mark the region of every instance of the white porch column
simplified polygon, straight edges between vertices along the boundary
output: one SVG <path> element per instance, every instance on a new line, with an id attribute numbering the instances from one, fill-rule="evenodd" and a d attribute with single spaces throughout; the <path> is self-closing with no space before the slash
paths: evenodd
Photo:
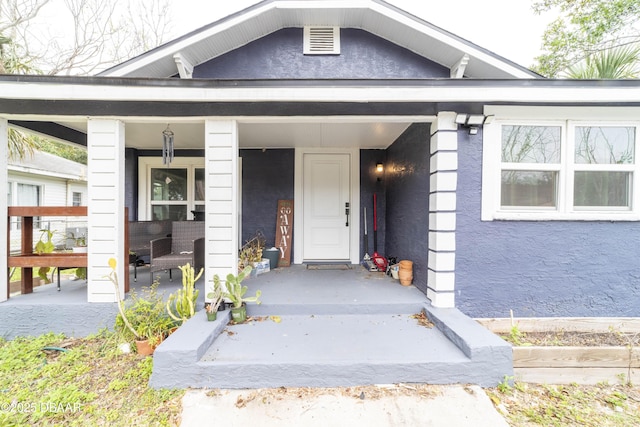
<path id="1" fill-rule="evenodd" d="M 6 249 L 9 236 L 7 233 L 8 226 L 7 222 L 7 213 L 8 201 L 7 197 L 8 189 L 8 164 L 8 122 L 5 118 L 0 118 L 0 158 L 4 165 L 0 169 L 0 206 L 2 209 L 2 215 L 0 215 L 0 233 L 1 239 Z M 0 281 L 0 302 L 7 300 L 8 279 L 7 274 L 7 260 L 6 256 L 0 256 L 0 270 L 2 273 L 2 278 Z"/>
<path id="2" fill-rule="evenodd" d="M 457 126 L 455 122 L 455 112 L 441 112 L 432 126 L 432 130 L 430 150 L 431 154 L 430 171 L 429 228 L 428 280 L 427 289 L 427 295 L 433 306 L 450 308 L 455 307 L 455 251 L 457 170 L 458 166 L 457 141 Z"/>
<path id="3" fill-rule="evenodd" d="M 205 252 L 205 292 L 209 291 L 215 273 L 223 279 L 230 273 L 237 274 L 238 256 L 238 189 L 238 141 L 237 122 L 232 120 L 219 121 L 215 120 L 207 120 L 205 124 L 205 151 L 206 183 L 205 201 L 206 219 Z"/>
<path id="4" fill-rule="evenodd" d="M 117 260 L 117 272 L 120 288 L 120 295 L 124 298 L 124 286 L 125 274 L 128 274 L 128 254 L 124 254 L 124 207 L 125 203 L 124 184 L 125 179 L 124 162 L 124 154 L 125 132 L 124 123 L 118 120 L 90 119 L 88 123 L 87 145 L 88 151 L 88 237 L 88 302 L 116 302 L 116 296 L 113 284 L 105 277 L 111 272 L 107 261 L 112 257 Z"/>

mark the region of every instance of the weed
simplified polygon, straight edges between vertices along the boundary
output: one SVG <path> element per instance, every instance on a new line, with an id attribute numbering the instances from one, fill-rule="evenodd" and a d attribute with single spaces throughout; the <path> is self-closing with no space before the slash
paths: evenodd
<path id="1" fill-rule="evenodd" d="M 510 393 L 512 389 L 511 384 L 513 381 L 514 377 L 505 375 L 502 382 L 500 382 L 497 386 L 498 390 L 502 393 Z"/>

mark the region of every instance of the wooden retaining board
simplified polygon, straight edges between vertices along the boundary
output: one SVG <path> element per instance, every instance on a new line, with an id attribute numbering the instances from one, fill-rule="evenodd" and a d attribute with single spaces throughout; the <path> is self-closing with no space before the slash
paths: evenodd
<path id="1" fill-rule="evenodd" d="M 636 385 L 640 380 L 640 370 L 636 369 L 629 370 L 625 368 L 514 368 L 514 375 L 515 381 L 528 383 L 541 384 L 570 384 L 595 385 L 599 383 L 607 382 L 611 384 L 621 384 L 629 382 Z"/>
<path id="2" fill-rule="evenodd" d="M 516 381 L 543 384 L 568 384 L 572 383 L 594 385 L 602 382 L 617 383 L 631 382 L 635 384 L 640 381 L 640 346 L 619 346 L 587 347 L 561 346 L 513 346 L 514 377 Z M 511 331 L 512 325 L 516 325 L 521 332 L 545 332 L 570 331 L 600 333 L 640 333 L 640 318 L 492 318 L 494 319 L 475 319 L 492 332 L 507 334 Z"/>
<path id="3" fill-rule="evenodd" d="M 640 349 L 616 346 L 600 347 L 584 347 L 562 346 L 555 347 L 535 346 L 523 346 L 521 347 L 513 347 L 513 362 L 514 368 L 584 368 L 588 367 L 607 368 L 640 368 Z"/>

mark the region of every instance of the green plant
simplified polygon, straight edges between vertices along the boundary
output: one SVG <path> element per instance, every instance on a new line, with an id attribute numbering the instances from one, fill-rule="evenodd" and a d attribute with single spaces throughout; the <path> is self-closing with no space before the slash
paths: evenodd
<path id="1" fill-rule="evenodd" d="M 244 297 L 249 287 L 241 285 L 241 283 L 250 273 L 253 267 L 247 266 L 236 276 L 231 273 L 227 275 L 225 284 L 226 292 L 223 292 L 223 297 L 228 299 L 232 302 L 233 308 L 240 308 L 244 302 L 256 302 L 256 304 L 261 304 L 259 298 L 261 295 L 261 291 L 257 289 L 255 296 L 249 297 Z"/>
<path id="2" fill-rule="evenodd" d="M 68 238 L 73 240 L 75 244 L 76 247 L 85 247 L 87 246 L 86 237 L 84 233 L 76 237 L 74 232 L 69 232 L 67 236 Z"/>
<path id="3" fill-rule="evenodd" d="M 244 270 L 244 268 L 262 260 L 262 253 L 265 246 L 265 239 L 262 233 L 258 232 L 254 237 L 246 242 L 243 246 L 240 251 L 239 258 L 239 268 Z"/>
<path id="4" fill-rule="evenodd" d="M 223 293 L 221 281 L 218 275 L 216 274 L 213 279 L 213 284 L 212 291 L 207 294 L 206 296 L 209 301 L 206 307 L 207 313 L 212 313 L 217 312 L 223 300 Z"/>
<path id="5" fill-rule="evenodd" d="M 130 294 L 130 303 L 126 306 L 120 296 L 117 275 L 115 270 L 116 264 L 115 259 L 111 258 L 108 263 L 112 270 L 108 277 L 115 287 L 118 303 L 119 313 L 116 318 L 115 327 L 116 331 L 120 333 L 128 340 L 148 340 L 152 347 L 158 345 L 176 325 L 167 312 L 163 296 L 157 292 L 158 282 L 154 282 L 150 287 L 143 287 L 141 296 L 132 290 Z"/>
<path id="6" fill-rule="evenodd" d="M 183 287 L 175 293 L 171 293 L 165 306 L 170 317 L 181 324 L 185 322 L 189 319 L 194 316 L 196 301 L 199 294 L 199 290 L 195 289 L 195 282 L 200 278 L 203 273 L 202 268 L 196 278 L 194 268 L 189 263 L 179 267 L 182 272 L 182 283 Z"/>
<path id="7" fill-rule="evenodd" d="M 498 390 L 502 393 L 507 393 L 511 392 L 512 389 L 511 384 L 513 383 L 514 377 L 505 375 L 502 382 L 500 382 L 497 386 Z"/>
<path id="8" fill-rule="evenodd" d="M 53 237 L 56 232 L 46 229 L 40 229 L 40 235 L 39 240 L 35 246 L 35 251 L 38 255 L 42 255 L 48 253 L 52 253 L 55 248 L 53 241 Z M 43 279 L 45 283 L 52 283 L 53 280 L 48 278 L 48 273 L 51 272 L 53 276 L 55 268 L 49 267 L 40 267 L 38 270 L 38 276 Z"/>

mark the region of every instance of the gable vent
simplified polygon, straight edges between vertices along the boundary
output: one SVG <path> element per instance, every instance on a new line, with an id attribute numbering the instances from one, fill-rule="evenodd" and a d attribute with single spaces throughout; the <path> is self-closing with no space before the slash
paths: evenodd
<path id="1" fill-rule="evenodd" d="M 304 54 L 312 55 L 315 54 L 340 54 L 340 27 L 305 27 L 304 30 L 304 45 L 303 43 Z"/>

